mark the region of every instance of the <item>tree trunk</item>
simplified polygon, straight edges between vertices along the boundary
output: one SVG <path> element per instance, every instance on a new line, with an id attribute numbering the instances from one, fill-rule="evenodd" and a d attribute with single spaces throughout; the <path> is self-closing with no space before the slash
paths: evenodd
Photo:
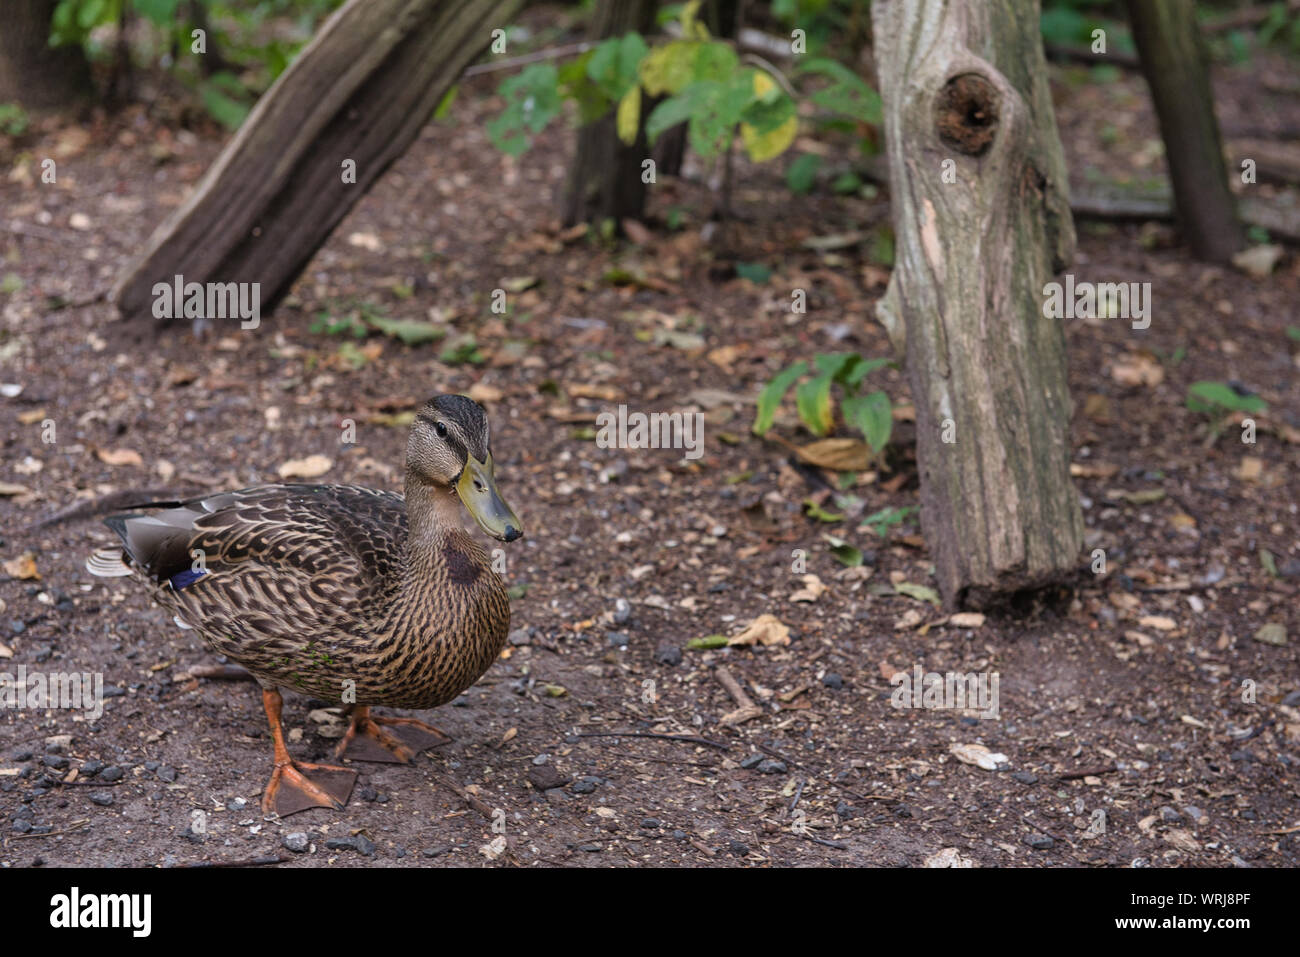
<path id="1" fill-rule="evenodd" d="M 264 96 L 185 202 L 157 230 L 111 292 L 112 299 L 140 336 L 149 329 L 154 285 L 182 274 L 186 282 L 259 283 L 262 310 L 269 313 L 341 219 L 417 136 L 435 108 L 475 56 L 491 42 L 491 30 L 505 26 L 523 0 L 347 0 Z M 355 162 L 355 183 L 345 182 L 345 165 Z"/>
<path id="2" fill-rule="evenodd" d="M 91 90 L 90 72 L 82 50 L 74 46 L 51 48 L 49 42 L 52 15 L 58 0 L 6 0 L 4 26 L 0 30 L 0 102 L 16 102 L 29 109 L 54 109 L 68 106 L 87 96 Z"/>
<path id="3" fill-rule="evenodd" d="M 1129 0 L 1127 6 L 1134 38 L 1158 117 L 1174 192 L 1179 227 L 1198 259 L 1226 263 L 1245 243 L 1228 185 L 1222 140 L 1215 114 L 1206 53 L 1196 20 L 1193 0 Z"/>
<path id="4" fill-rule="evenodd" d="M 614 113 L 578 129 L 575 151 L 563 192 L 562 213 L 566 227 L 581 222 L 599 223 L 607 218 L 619 223 L 625 218 L 639 219 L 643 217 L 647 190 L 642 178 L 642 164 L 649 154 L 644 129 L 644 121 L 650 106 L 644 102 L 636 142 L 628 147 L 617 138 Z M 600 0 L 587 33 L 591 40 L 601 40 L 621 36 L 634 30 L 646 35 L 653 29 L 657 0 Z"/>
<path id="5" fill-rule="evenodd" d="M 1044 317 L 1044 284 L 1072 258 L 1075 240 L 1064 160 L 1053 113 L 1039 31 L 1038 0 L 878 0 L 872 5 L 874 46 L 880 79 L 897 261 L 878 315 L 897 343 L 905 336 L 906 366 L 915 405 L 923 530 L 945 604 L 983 606 L 1001 597 L 1066 578 L 1076 570 L 1083 530 L 1080 506 L 1069 476 L 1069 405 L 1064 335 L 1059 321 Z"/>

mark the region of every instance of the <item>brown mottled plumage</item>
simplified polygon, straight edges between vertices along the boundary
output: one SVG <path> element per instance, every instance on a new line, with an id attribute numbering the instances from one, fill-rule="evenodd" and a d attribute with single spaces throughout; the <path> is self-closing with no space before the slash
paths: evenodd
<path id="1" fill-rule="evenodd" d="M 418 412 L 408 443 L 406 497 L 356 486 L 270 485 L 198 498 L 156 510 L 113 516 L 105 521 L 122 538 L 123 550 L 97 552 L 88 565 L 100 575 L 131 574 L 148 583 L 155 599 L 175 615 L 178 624 L 195 629 L 213 650 L 245 666 L 271 695 L 279 686 L 358 706 L 354 725 L 369 722 L 368 705 L 423 709 L 447 703 L 473 684 L 499 655 L 508 632 L 510 613 L 506 591 L 485 550 L 458 526 L 460 500 L 492 535 L 510 542 L 521 535 L 518 521 L 494 489 L 486 416 L 475 402 L 460 396 L 438 396 Z M 272 730 L 278 732 L 278 699 L 275 694 Z M 357 727 L 354 732 L 385 737 L 384 732 Z M 380 742 L 405 757 L 395 741 Z"/>

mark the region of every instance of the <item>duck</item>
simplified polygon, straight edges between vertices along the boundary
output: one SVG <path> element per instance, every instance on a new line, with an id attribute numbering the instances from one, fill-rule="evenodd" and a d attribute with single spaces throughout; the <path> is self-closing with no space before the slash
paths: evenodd
<path id="1" fill-rule="evenodd" d="M 375 715 L 372 707 L 426 710 L 448 703 L 474 684 L 500 655 L 510 628 L 508 591 L 486 549 L 463 527 L 462 507 L 490 537 L 508 543 L 523 537 L 522 523 L 497 490 L 487 412 L 464 395 L 440 394 L 423 404 L 413 417 L 407 441 L 403 495 L 354 485 L 269 484 L 171 502 L 151 502 L 103 519 L 121 544 L 93 551 L 86 569 L 99 577 L 129 577 L 141 583 L 180 627 L 195 630 L 210 650 L 244 667 L 261 687 L 273 750 L 273 771 L 262 796 L 262 811 L 282 817 L 315 807 L 343 809 L 358 775 L 351 767 L 296 761 L 287 749 L 281 718 L 284 688 L 347 706 L 350 725 L 335 750 L 335 759 L 410 763 L 419 752 L 451 740 L 443 731 L 416 718 Z"/>

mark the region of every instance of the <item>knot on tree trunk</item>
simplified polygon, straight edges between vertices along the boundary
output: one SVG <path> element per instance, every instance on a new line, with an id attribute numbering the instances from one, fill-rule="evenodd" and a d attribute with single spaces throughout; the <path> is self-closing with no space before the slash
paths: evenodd
<path id="1" fill-rule="evenodd" d="M 967 73 L 950 78 L 937 95 L 935 103 L 935 122 L 940 141 L 965 155 L 978 156 L 985 152 L 995 137 L 998 125 L 998 94 L 993 84 L 977 74 Z"/>

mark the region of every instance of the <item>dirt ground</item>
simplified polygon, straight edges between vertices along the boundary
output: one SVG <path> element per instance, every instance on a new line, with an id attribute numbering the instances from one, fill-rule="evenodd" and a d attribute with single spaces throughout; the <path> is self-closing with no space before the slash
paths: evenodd
<path id="1" fill-rule="evenodd" d="M 663 180 L 652 190 L 652 234 L 642 246 L 562 233 L 553 218 L 570 135 L 554 127 L 519 164 L 493 152 L 483 131 L 493 83 L 465 87 L 448 124 L 433 125 L 357 207 L 307 269 L 289 302 L 257 330 L 196 333 L 187 324 L 135 346 L 96 299 L 220 149 L 216 131 L 176 132 L 164 104 L 82 124 L 51 122 L 0 155 L 1 272 L 18 277 L 1 296 L 0 380 L 23 388 L 1 402 L 0 480 L 29 489 L 0 500 L 5 561 L 30 551 L 38 579 L 16 564 L 0 583 L 0 669 L 102 672 L 109 696 L 98 722 L 69 711 L 0 710 L 0 865 L 155 866 L 282 856 L 282 866 L 920 865 L 936 856 L 983 866 L 1272 866 L 1300 864 L 1300 611 L 1298 344 L 1285 331 L 1300 324 L 1300 264 L 1292 251 L 1268 280 L 1194 263 L 1163 227 L 1080 224 L 1077 279 L 1152 282 L 1155 313 L 1145 333 L 1119 321 L 1067 321 L 1076 470 L 1091 550 L 1106 550 L 1106 574 L 1093 575 L 1083 554 L 1075 588 L 1021 603 L 968 628 L 892 586 L 931 581 L 915 514 L 881 540 L 853 519 L 918 502 L 909 421 L 902 413 L 888 467 L 860 476 L 842 522 L 820 523 L 802 508 L 809 496 L 835 510 L 822 474 L 790 464 L 801 435 L 787 407 L 768 441 L 750 435 L 754 396 L 777 369 L 819 351 L 890 352 L 872 311 L 887 276 L 871 240 L 889 217 L 885 198 L 791 197 L 778 169 L 745 169 L 735 195 L 741 219 L 712 249 L 698 237 L 710 200 L 699 180 Z M 514 628 L 504 656 L 467 695 L 430 717 L 456 739 L 409 766 L 365 765 L 349 807 L 265 821 L 256 806 L 270 769 L 270 741 L 255 685 L 186 678 L 213 658 L 129 581 L 91 579 L 81 562 L 110 533 L 94 520 L 23 530 L 68 504 L 125 489 L 212 490 L 275 481 L 284 462 L 319 453 L 334 463 L 321 480 L 400 488 L 405 413 L 433 392 L 473 390 L 489 406 L 500 486 L 528 531 L 507 553 Z M 1053 75 L 1064 145 L 1076 180 L 1153 178 L 1163 167 L 1141 78 L 1087 85 L 1074 67 Z M 590 436 L 595 414 L 624 402 L 634 409 L 705 413 L 705 455 L 599 448 Z M 914 670 L 999 673 L 1000 716 L 891 707 L 888 674 Z M 434 321 L 473 339 L 458 356 L 381 337 L 357 342 L 310 329 L 322 310 L 337 316 L 362 305 L 391 317 Z M 1195 380 L 1234 381 L 1269 403 L 1252 446 L 1233 423 L 1215 440 L 1183 400 Z M 1296 123 L 1296 107 L 1228 69 L 1217 78 L 1226 127 Z M 284 713 L 297 758 L 326 760 L 340 728 L 320 703 L 289 695 Z M 768 612 L 792 629 L 789 646 L 685 649 L 690 639 L 731 634 Z M 747 722 L 722 723 L 739 705 L 717 677 L 723 667 L 759 707 Z M 961 762 L 951 747 L 978 744 L 1008 756 L 1002 771 Z M 868 554 L 863 569 L 844 570 L 822 536 L 844 537 Z M 791 569 L 795 549 L 826 588 L 813 602 L 790 600 L 807 582 Z M 818 252 L 804 240 L 855 231 L 867 240 Z M 908 396 L 902 374 L 890 368 L 872 376 L 898 402 Z M 763 284 L 735 276 L 737 261 L 772 267 Z M 40 185 L 40 157 L 58 159 L 58 185 Z M 788 312 L 793 288 L 810 291 L 807 316 Z M 511 290 L 508 316 L 488 309 L 495 288 Z M 1283 627 L 1281 645 L 1256 638 L 1268 623 Z M 851 154 L 832 142 L 826 162 L 846 164 Z M 356 422 L 356 444 L 339 444 L 347 419 Z"/>

